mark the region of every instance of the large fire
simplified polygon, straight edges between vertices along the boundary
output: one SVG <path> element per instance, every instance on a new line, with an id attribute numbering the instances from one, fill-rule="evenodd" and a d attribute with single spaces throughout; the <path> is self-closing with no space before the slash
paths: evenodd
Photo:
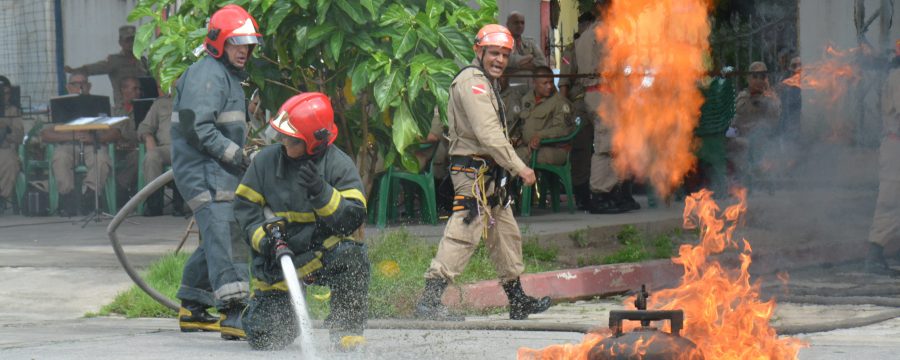
<path id="1" fill-rule="evenodd" d="M 598 111 L 605 125 L 612 129 L 613 141 L 614 165 L 618 173 L 632 175 L 639 179 L 648 179 L 662 196 L 669 195 L 696 163 L 692 150 L 692 133 L 698 121 L 703 97 L 697 85 L 706 72 L 704 60 L 709 51 L 708 37 L 710 32 L 708 20 L 709 0 L 630 0 L 626 1 L 613 1 L 601 25 L 596 28 L 597 38 L 606 41 L 607 57 L 603 59 L 601 73 L 609 91 Z"/>
<path id="2" fill-rule="evenodd" d="M 696 245 L 682 245 L 677 256 L 671 260 L 685 268 L 680 285 L 673 289 L 658 290 L 649 300 L 647 308 L 653 310 L 683 310 L 685 319 L 682 335 L 696 344 L 706 359 L 796 359 L 799 351 L 806 344 L 793 338 L 779 339 L 775 331 L 769 324 L 775 305 L 774 300 L 764 301 L 759 300 L 759 283 L 751 284 L 748 270 L 751 263 L 751 247 L 745 239 L 739 244 L 731 238 L 746 209 L 746 190 L 738 190 L 734 194 L 740 201 L 721 212 L 708 190 L 703 190 L 685 199 L 684 227 L 699 229 L 700 243 Z M 518 359 L 587 359 L 588 351 L 608 334 L 587 334 L 581 344 L 555 345 L 539 350 L 523 348 L 518 351 Z M 740 250 L 738 254 L 740 265 L 739 269 L 727 269 L 710 256 L 722 253 L 727 249 Z M 634 299 L 628 299 L 625 304 L 631 304 Z M 693 354 L 684 354 L 686 359 Z"/>

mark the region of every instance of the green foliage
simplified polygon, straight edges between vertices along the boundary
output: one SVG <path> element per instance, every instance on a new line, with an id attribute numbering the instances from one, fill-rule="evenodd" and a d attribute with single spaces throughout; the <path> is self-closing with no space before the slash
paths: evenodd
<path id="1" fill-rule="evenodd" d="M 579 248 L 585 248 L 589 246 L 590 242 L 588 238 L 588 232 L 589 228 L 584 228 L 577 230 L 570 233 L 568 235 L 569 238 L 574 241 Z"/>
<path id="2" fill-rule="evenodd" d="M 480 10 L 471 9 L 466 0 L 267 0 L 211 0 L 183 2 L 174 14 L 163 20 L 159 8 L 174 6 L 175 0 L 142 0 L 129 16 L 129 21 L 150 18 L 137 32 L 134 51 L 137 56 L 147 50 L 153 73 L 165 89 L 196 59 L 191 52 L 203 43 L 206 18 L 223 5 L 233 3 L 243 6 L 256 18 L 264 38 L 264 45 L 254 50 L 257 58 L 246 66 L 253 84 L 261 90 L 264 108 L 276 110 L 284 100 L 300 91 L 319 91 L 329 95 L 336 110 L 340 136 L 337 143 L 350 154 L 356 154 L 360 146 L 374 145 L 386 159 L 400 158 L 407 170 L 417 170 L 418 164 L 406 149 L 417 141 L 429 126 L 435 106 L 440 109 L 442 119 L 446 121 L 447 90 L 454 74 L 473 58 L 471 38 L 483 24 L 496 21 L 497 8 L 495 0 L 479 0 Z M 152 34 L 157 27 L 160 35 L 154 39 Z"/>
<path id="3" fill-rule="evenodd" d="M 626 225 L 616 236 L 623 247 L 613 254 L 602 258 L 602 264 L 637 262 L 652 259 L 668 258 L 673 255 L 674 247 L 672 239 L 673 235 L 677 237 L 680 233 L 661 234 L 650 240 L 646 239 L 633 225 Z M 595 261 L 596 258 L 583 259 L 587 263 Z M 579 264 L 581 266 L 582 258 L 578 258 Z"/>
<path id="4" fill-rule="evenodd" d="M 85 316 L 108 315 L 113 313 L 123 315 L 129 318 L 138 317 L 175 317 L 175 312 L 160 304 L 135 285 L 126 291 L 118 293 L 112 302 L 102 307 L 98 313 L 90 313 Z M 162 294 L 174 299 L 181 281 L 182 270 L 191 253 L 181 252 L 177 254 L 172 253 L 164 256 L 152 264 L 143 276 L 147 283 Z"/>

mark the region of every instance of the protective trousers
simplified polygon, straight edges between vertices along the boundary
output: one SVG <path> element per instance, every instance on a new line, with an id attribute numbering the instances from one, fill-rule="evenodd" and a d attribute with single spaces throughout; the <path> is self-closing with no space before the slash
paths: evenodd
<path id="1" fill-rule="evenodd" d="M 0 148 L 0 197 L 9 200 L 14 190 L 17 176 L 20 170 L 20 165 L 18 155 L 14 147 L 8 148 Z"/>
<path id="2" fill-rule="evenodd" d="M 146 151 L 143 163 L 143 172 L 144 182 L 148 183 L 162 174 L 165 167 L 171 165 L 171 153 L 170 148 L 167 144 L 166 146 L 160 146 Z"/>
<path id="3" fill-rule="evenodd" d="M 545 147 L 540 149 L 537 155 L 537 164 L 560 165 L 565 163 L 569 152 L 563 148 L 549 147 Z M 529 146 L 520 146 L 516 148 L 516 153 L 523 162 L 530 165 L 533 151 Z"/>
<path id="4" fill-rule="evenodd" d="M 612 134 L 609 128 L 603 124 L 596 112 L 600 104 L 601 93 L 597 91 L 590 91 L 585 94 L 585 103 L 589 111 L 590 119 L 594 126 L 594 152 L 591 158 L 590 171 L 590 188 L 592 192 L 599 193 L 608 193 L 620 181 L 613 167 L 612 148 Z"/>
<path id="5" fill-rule="evenodd" d="M 248 253 L 247 246 L 240 237 L 241 232 L 234 218 L 231 202 L 215 201 L 194 210 L 194 216 L 200 232 L 201 244 L 188 260 L 183 271 L 181 286 L 176 297 L 182 300 L 188 300 L 208 305 L 213 305 L 222 310 L 235 302 L 241 302 L 249 296 L 249 290 L 247 269 Z"/>
<path id="6" fill-rule="evenodd" d="M 512 213 L 512 209 L 501 204 L 489 209 L 482 209 L 467 225 L 464 221 L 470 210 L 455 211 L 449 219 L 435 257 L 425 274 L 425 278 L 442 279 L 452 282 L 464 269 L 482 238 L 485 223 L 484 219 L 488 210 L 493 218 L 493 225 L 488 229 L 485 241 L 488 252 L 500 280 L 504 282 L 516 279 L 524 270 L 522 259 L 522 240 L 518 225 Z M 450 174 L 455 190 L 455 195 L 472 197 L 475 180 L 473 173 L 458 172 Z M 488 185 L 487 195 L 493 194 L 493 187 Z M 492 183 L 492 178 L 485 181 Z"/>
<path id="7" fill-rule="evenodd" d="M 355 241 L 344 241 L 323 255 L 323 267 L 312 274 L 314 285 L 330 287 L 330 314 L 325 321 L 325 325 L 330 329 L 332 341 L 339 341 L 343 336 L 352 335 L 361 336 L 366 325 L 368 314 L 368 288 L 370 273 L 366 245 Z M 292 343 L 299 333 L 298 322 L 290 301 L 290 295 L 283 282 L 278 282 L 271 291 L 256 290 L 242 319 L 242 324 L 251 346 L 258 350 L 274 350 L 281 349 Z M 299 268 L 304 264 L 293 264 Z"/>
<path id="8" fill-rule="evenodd" d="M 869 242 L 885 246 L 900 237 L 900 140 L 885 138 L 881 143 L 879 162 L 879 189 L 873 221 L 869 236 Z"/>
<path id="9" fill-rule="evenodd" d="M 574 105 L 576 116 L 581 118 L 583 123 L 582 127 L 572 141 L 572 148 L 570 154 L 572 165 L 571 172 L 573 185 L 579 185 L 589 183 L 591 175 L 591 168 L 593 139 L 594 135 L 593 114 L 594 111 L 588 111 L 583 99 L 576 102 Z"/>
<path id="10" fill-rule="evenodd" d="M 59 194 L 68 194 L 74 190 L 75 180 L 74 170 L 76 166 L 81 165 L 79 158 L 82 150 L 81 145 L 65 144 L 55 146 L 53 153 L 52 162 L 53 173 L 57 183 L 57 187 Z M 84 165 L 87 167 L 87 173 L 84 179 L 84 186 L 97 192 L 102 192 L 105 186 L 105 182 L 110 171 L 110 162 L 108 150 L 108 145 L 97 145 L 96 156 L 94 146 L 89 144 L 83 144 Z M 96 184 L 99 177 L 100 183 Z M 80 188 L 78 194 L 82 192 Z"/>

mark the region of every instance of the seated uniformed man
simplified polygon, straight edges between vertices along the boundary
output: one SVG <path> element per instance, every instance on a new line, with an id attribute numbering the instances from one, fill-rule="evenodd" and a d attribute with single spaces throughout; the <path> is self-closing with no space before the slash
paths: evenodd
<path id="1" fill-rule="evenodd" d="M 43 143 L 54 143 L 55 147 L 51 163 L 53 173 L 55 177 L 61 205 L 59 215 L 69 217 L 88 212 L 94 208 L 94 192 L 103 192 L 110 169 L 110 159 L 105 144 L 119 140 L 122 133 L 116 129 L 97 131 L 98 144 L 99 148 L 95 156 L 93 135 L 87 131 L 70 131 L 62 132 L 54 130 L 54 126 L 47 126 L 41 130 L 41 139 Z M 75 72 L 70 75 L 66 88 L 69 94 L 78 94 L 87 95 L 90 90 L 90 86 L 84 73 Z M 83 164 L 88 168 L 81 189 L 75 189 L 75 168 Z"/>
<path id="2" fill-rule="evenodd" d="M 20 170 L 20 165 L 18 155 L 18 145 L 22 143 L 24 135 L 24 129 L 20 110 L 12 98 L 12 87 L 10 82 L 5 76 L 0 76 L 0 215 L 6 208 L 7 204 L 12 203 L 12 198 L 17 176 Z"/>
<path id="3" fill-rule="evenodd" d="M 524 163 L 530 164 L 533 151 L 539 147 L 541 140 L 566 136 L 576 128 L 571 115 L 571 107 L 567 99 L 557 92 L 552 77 L 534 77 L 534 87 L 522 97 L 521 104 L 522 109 L 518 115 L 519 128 L 522 133 L 516 146 L 516 153 Z M 565 163 L 569 151 L 568 144 L 558 144 L 560 145 L 546 146 L 542 147 L 538 153 L 537 162 L 543 164 L 560 165 Z M 541 66 L 535 70 L 535 75 L 553 75 L 552 71 L 549 67 Z"/>
<path id="4" fill-rule="evenodd" d="M 162 174 L 165 167 L 171 165 L 171 137 L 170 132 L 173 107 L 173 97 L 167 94 L 156 99 L 139 125 L 137 131 L 138 136 L 145 146 L 145 153 L 143 163 L 143 170 L 144 184 L 147 184 Z M 157 216 L 162 214 L 164 203 L 163 193 L 160 191 L 148 198 L 144 212 L 144 216 Z M 173 215 L 183 215 L 183 201 L 177 189 L 173 194 Z"/>
<path id="5" fill-rule="evenodd" d="M 332 144 L 338 135 L 330 100 L 324 94 L 309 92 L 289 98 L 269 125 L 281 133 L 281 143 L 264 147 L 252 161 L 235 193 L 234 214 L 252 249 L 251 269 L 254 294 L 243 314 L 242 323 L 249 344 L 255 350 L 278 350 L 290 345 L 298 335 L 299 329 L 276 253 L 283 254 L 284 249 L 263 226 L 274 217 L 284 217 L 284 245 L 290 250 L 298 278 L 308 283 L 330 287 L 330 314 L 325 322 L 334 345 L 340 350 L 350 350 L 360 345 L 367 319 L 368 301 L 369 265 L 366 246 L 361 239 L 352 239 L 351 234 L 361 226 L 366 216 L 366 200 L 357 168 L 351 158 Z"/>
<path id="6" fill-rule="evenodd" d="M 128 116 L 127 120 L 116 125 L 121 131 L 122 137 L 116 144 L 116 161 L 122 161 L 122 165 L 117 167 L 116 176 L 118 206 L 122 206 L 136 190 L 138 156 L 137 145 L 138 139 L 134 117 L 134 111 L 132 101 L 141 97 L 139 80 L 135 77 L 123 77 L 119 86 L 121 93 L 121 104 L 113 110 L 113 116 Z"/>

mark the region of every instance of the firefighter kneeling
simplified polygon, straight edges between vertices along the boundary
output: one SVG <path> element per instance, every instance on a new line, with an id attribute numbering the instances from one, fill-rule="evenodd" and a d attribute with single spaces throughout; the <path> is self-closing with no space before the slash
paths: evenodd
<path id="1" fill-rule="evenodd" d="M 366 213 L 366 199 L 357 169 L 349 156 L 332 144 L 337 136 L 330 100 L 322 93 L 306 93 L 292 97 L 283 104 L 277 116 L 269 124 L 281 133 L 281 144 L 265 147 L 253 160 L 236 192 L 234 208 L 235 215 L 253 250 L 251 267 L 254 292 L 242 321 L 250 346 L 257 350 L 278 350 L 290 345 L 298 335 L 299 328 L 280 266 L 276 259 L 275 241 L 267 236 L 263 226 L 273 216 L 287 219 L 286 234 L 287 243 L 295 255 L 293 259 L 299 278 L 309 284 L 328 286 L 331 290 L 330 304 L 331 312 L 325 322 L 330 329 L 331 341 L 341 350 L 347 350 L 363 342 L 363 330 L 366 324 L 368 308 L 369 265 L 366 246 L 359 240 L 349 236 L 363 224 Z"/>

